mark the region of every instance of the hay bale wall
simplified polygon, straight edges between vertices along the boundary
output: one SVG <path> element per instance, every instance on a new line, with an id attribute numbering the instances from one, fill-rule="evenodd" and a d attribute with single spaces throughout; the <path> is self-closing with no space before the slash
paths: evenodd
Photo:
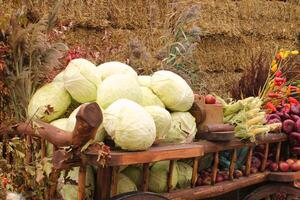
<path id="1" fill-rule="evenodd" d="M 61 16 L 62 21 L 71 21 L 73 25 L 71 29 L 65 30 L 63 39 L 70 47 L 83 46 L 99 53 L 95 62 L 99 63 L 111 60 L 118 60 L 124 62 L 128 62 L 141 73 L 147 74 L 162 67 L 160 55 L 163 51 L 164 44 L 160 38 L 172 30 L 173 20 L 177 14 L 195 5 L 200 8 L 197 12 L 198 18 L 194 23 L 185 25 L 189 28 L 195 26 L 200 28 L 203 33 L 191 59 L 197 61 L 197 71 L 186 73 L 191 69 L 172 69 L 182 74 L 196 89 L 200 89 L 203 93 L 212 91 L 227 96 L 232 84 L 239 80 L 243 72 L 247 70 L 250 60 L 250 55 L 257 52 L 266 51 L 271 56 L 277 46 L 285 48 L 299 48 L 300 20 L 300 3 L 296 0 L 287 1 L 245 0 L 238 1 L 230 0 L 215 1 L 211 0 L 192 1 L 166 0 L 84 0 L 64 0 Z M 21 2 L 17 0 L 2 0 L 0 7 L 0 25 L 17 8 L 21 6 Z M 33 11 L 39 15 L 47 10 L 54 1 L 35 1 L 31 1 Z"/>

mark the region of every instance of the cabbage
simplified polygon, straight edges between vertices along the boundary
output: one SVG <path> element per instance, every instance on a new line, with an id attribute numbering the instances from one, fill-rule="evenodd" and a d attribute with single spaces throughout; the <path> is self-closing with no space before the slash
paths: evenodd
<path id="1" fill-rule="evenodd" d="M 165 138 L 164 142 L 179 143 L 188 143 L 192 142 L 195 136 L 197 131 L 195 119 L 189 112 L 175 112 L 171 114 L 172 119 L 171 123 L 171 127 Z"/>
<path id="2" fill-rule="evenodd" d="M 31 99 L 28 106 L 28 117 L 31 118 L 38 118 L 46 122 L 49 122 L 59 117 L 63 114 L 65 113 L 71 102 L 71 98 L 69 94 L 65 89 L 63 83 L 57 82 L 53 82 L 45 85 L 36 91 L 32 98 Z"/>
<path id="3" fill-rule="evenodd" d="M 191 108 L 194 101 L 194 95 L 192 90 L 183 78 L 182 78 L 178 75 L 170 71 L 161 70 L 156 72 L 152 75 L 151 86 L 152 91 L 160 98 L 167 108 L 173 111 L 186 111 L 190 109 Z"/>
<path id="4" fill-rule="evenodd" d="M 141 86 L 146 87 L 150 87 L 151 85 L 151 76 L 144 75 L 140 75 L 139 77 L 138 75 L 138 81 L 140 85 Z"/>
<path id="5" fill-rule="evenodd" d="M 66 126 L 68 121 L 68 118 L 62 118 L 51 122 L 50 124 L 60 129 L 65 130 L 66 130 Z M 49 142 L 46 141 L 46 155 L 47 157 L 52 156 L 53 152 L 53 145 Z"/>
<path id="6" fill-rule="evenodd" d="M 129 74 L 117 74 L 111 76 L 104 80 L 100 87 L 98 88 L 97 97 L 97 103 L 102 106 L 100 107 L 106 108 L 112 103 L 119 99 L 124 98 L 140 103 L 142 99 L 142 95 L 141 90 L 136 77 Z"/>
<path id="7" fill-rule="evenodd" d="M 135 151 L 136 150 L 145 150 L 149 148 L 153 143 L 155 139 L 156 135 L 156 130 L 154 121 L 150 114 L 142 107 L 136 103 L 127 99 L 120 99 L 115 102 L 108 107 L 104 112 L 104 127 L 109 136 L 114 140 L 115 144 L 121 147 L 122 149 L 127 150 Z"/>
<path id="8" fill-rule="evenodd" d="M 130 74 L 136 76 L 137 76 L 137 74 L 129 65 L 116 61 L 110 61 L 112 62 L 108 62 L 101 64 L 97 67 L 97 71 L 101 74 L 102 80 L 104 80 L 110 76 L 112 75 L 119 74 Z"/>
<path id="9" fill-rule="evenodd" d="M 117 190 L 117 194 L 127 193 L 128 192 L 137 191 L 137 188 L 133 181 L 129 180 L 131 179 L 129 178 L 125 175 L 121 173 L 118 176 Z"/>
<path id="10" fill-rule="evenodd" d="M 191 186 L 191 182 L 193 170 L 193 168 L 189 165 L 183 162 L 178 162 L 178 187 L 182 189 L 185 188 L 187 188 Z"/>
<path id="11" fill-rule="evenodd" d="M 142 100 L 140 104 L 140 105 L 145 106 L 149 106 L 156 105 L 164 108 L 165 107 L 161 100 L 151 91 L 152 90 L 146 87 L 139 87 L 141 88 L 142 96 Z"/>
<path id="12" fill-rule="evenodd" d="M 76 116 L 81 106 L 81 105 L 75 109 L 70 115 L 67 122 L 66 126 L 66 130 L 69 131 L 73 131 L 74 127 L 75 129 L 76 121 Z M 106 135 L 105 128 L 104 130 L 103 122 L 99 127 L 97 131 L 94 139 L 93 142 L 102 142 L 104 139 Z M 102 111 L 101 107 L 100 108 Z"/>
<path id="13" fill-rule="evenodd" d="M 170 161 L 161 161 L 156 163 L 151 167 L 150 171 L 149 180 L 149 189 L 150 191 L 159 193 L 168 191 L 167 190 L 167 179 L 169 171 L 169 165 Z M 173 170 L 171 187 L 173 190 L 176 186 L 178 181 L 178 167 L 176 162 L 175 161 Z"/>
<path id="14" fill-rule="evenodd" d="M 96 71 L 96 66 L 92 63 L 87 60 L 83 59 L 75 59 L 70 61 L 64 72 L 63 78 L 64 80 L 65 87 L 74 99 L 78 102 L 83 103 L 96 100 L 97 88 L 97 87 L 101 82 L 101 78 L 100 74 Z"/>
<path id="15" fill-rule="evenodd" d="M 61 71 L 60 73 L 56 75 L 52 82 L 63 82 L 63 79 L 64 71 Z"/>
<path id="16" fill-rule="evenodd" d="M 145 109 L 153 118 L 155 123 L 156 129 L 156 140 L 164 139 L 167 133 L 168 133 L 171 126 L 171 116 L 169 112 L 165 109 L 158 106 L 146 106 Z"/>
<path id="17" fill-rule="evenodd" d="M 67 175 L 67 179 L 64 179 L 64 174 L 66 173 L 64 170 L 60 177 L 58 181 L 58 185 L 57 188 L 62 197 L 62 199 L 67 200 L 77 200 L 78 188 L 78 183 L 79 167 L 76 167 L 69 171 Z M 94 189 L 95 183 L 93 171 L 91 167 L 87 165 L 86 174 L 86 179 L 85 183 L 86 187 L 85 192 L 85 199 L 93 199 L 94 195 Z M 77 182 L 76 185 L 69 182 L 68 179 Z"/>
<path id="18" fill-rule="evenodd" d="M 129 166 L 123 170 L 122 173 L 132 180 L 135 184 L 137 187 L 141 186 L 143 179 L 142 180 L 143 175 L 141 167 L 135 166 Z"/>

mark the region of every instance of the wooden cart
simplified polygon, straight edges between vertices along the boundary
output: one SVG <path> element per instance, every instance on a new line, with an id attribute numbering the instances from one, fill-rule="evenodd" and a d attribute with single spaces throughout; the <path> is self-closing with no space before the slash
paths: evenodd
<path id="1" fill-rule="evenodd" d="M 90 124 L 90 117 L 93 116 L 94 109 L 87 109 L 88 106 L 82 108 L 77 116 L 76 131 L 77 135 L 73 136 L 73 140 L 77 142 L 73 151 L 69 152 L 58 150 L 54 152 L 53 158 L 53 162 L 55 169 L 52 174 L 56 175 L 53 181 L 57 178 L 60 170 L 64 170 L 69 168 L 79 166 L 78 200 L 84 200 L 86 165 L 92 165 L 97 167 L 97 179 L 95 191 L 95 199 L 100 200 L 107 200 L 113 197 L 117 194 L 117 184 L 119 168 L 126 165 L 143 164 L 143 180 L 142 185 L 139 191 L 148 192 L 149 174 L 149 164 L 155 162 L 165 160 L 170 160 L 169 173 L 167 179 L 168 191 L 160 195 L 168 199 L 206 199 L 216 197 L 232 191 L 247 187 L 261 183 L 265 183 L 263 186 L 258 188 L 244 198 L 248 200 L 259 199 L 267 199 L 277 192 L 284 191 L 287 195 L 289 199 L 300 198 L 300 190 L 293 186 L 294 181 L 300 179 L 300 172 L 272 172 L 266 171 L 266 163 L 270 145 L 276 145 L 276 162 L 279 162 L 282 146 L 287 139 L 285 134 L 270 134 L 257 140 L 257 143 L 245 142 L 235 139 L 229 142 L 211 142 L 202 140 L 188 144 L 156 145 L 145 151 L 136 152 L 110 151 L 110 157 L 99 157 L 99 148 L 91 146 L 83 152 L 79 151 L 77 147 L 82 147 L 85 143 L 79 143 L 76 139 L 80 134 L 89 135 L 93 135 L 100 122 L 95 122 L 94 118 Z M 191 188 L 171 190 L 172 173 L 174 161 L 188 158 L 193 160 L 193 170 L 191 184 Z M 198 174 L 198 168 L 201 163 L 199 159 L 207 153 L 213 153 L 214 157 L 213 162 L 211 182 L 210 185 L 200 186 L 196 186 Z M 216 183 L 216 178 L 218 169 L 220 152 L 225 150 L 231 150 L 232 153 L 229 170 L 229 180 L 220 183 Z M 238 148 L 249 147 L 247 156 L 245 176 L 237 179 L 234 178 L 234 170 L 237 158 L 237 154 Z M 254 146 L 260 144 L 265 145 L 265 150 L 260 172 L 252 174 L 250 172 Z M 52 127 L 47 125 L 41 132 L 39 136 L 52 131 Z M 18 132 L 33 132 L 33 130 L 29 130 L 21 125 Z M 152 196 L 148 197 L 146 192 L 143 199 L 156 199 Z M 107 162 L 103 166 L 103 158 Z M 89 129 L 90 133 L 85 132 Z M 53 191 L 49 195 L 53 195 Z"/>

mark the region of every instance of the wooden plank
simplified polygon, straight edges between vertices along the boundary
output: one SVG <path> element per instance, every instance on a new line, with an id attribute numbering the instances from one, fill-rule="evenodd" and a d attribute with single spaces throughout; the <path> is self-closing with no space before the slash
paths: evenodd
<path id="1" fill-rule="evenodd" d="M 281 146 L 281 142 L 278 142 L 276 146 L 276 155 L 275 159 L 276 163 L 279 163 L 280 158 Z"/>
<path id="2" fill-rule="evenodd" d="M 292 182 L 296 180 L 300 180 L 300 171 L 296 172 L 270 172 L 268 176 L 268 180 L 272 181 L 281 182 Z"/>
<path id="3" fill-rule="evenodd" d="M 195 187 L 197 182 L 198 176 L 199 159 L 201 157 L 195 157 L 193 161 L 193 170 L 192 174 L 191 187 Z"/>
<path id="4" fill-rule="evenodd" d="M 144 151 L 134 152 L 116 151 L 112 151 L 110 155 L 112 157 L 108 161 L 108 166 L 115 166 L 128 165 L 137 164 L 150 163 L 159 161 L 164 160 L 174 160 L 188 158 L 192 156 L 201 156 L 204 154 L 202 145 L 198 144 L 190 143 L 192 144 L 174 144 L 154 146 L 149 149 L 150 150 Z M 97 152 L 90 151 L 86 153 L 89 160 L 98 158 Z"/>
<path id="5" fill-rule="evenodd" d="M 78 194 L 77 199 L 80 200 L 84 200 L 85 198 L 85 188 L 86 172 L 86 167 L 85 165 L 81 165 L 79 169 L 79 173 L 78 186 Z"/>
<path id="6" fill-rule="evenodd" d="M 212 153 L 212 152 L 228 150 L 250 146 L 254 146 L 259 144 L 272 143 L 286 141 L 287 137 L 285 134 L 271 134 L 268 136 L 264 137 L 264 139 L 258 139 L 256 143 L 241 141 L 238 138 L 228 142 L 212 142 L 203 140 L 195 142 L 188 144 L 177 144 L 159 145 L 151 147 L 149 150 L 145 151 L 134 152 L 116 151 L 111 151 L 110 158 L 107 164 L 110 166 L 117 166 L 148 163 L 155 162 L 163 160 L 175 160 L 189 158 L 192 156 L 197 157 L 204 155 L 204 153 Z M 85 154 L 89 163 L 95 165 L 97 165 L 98 152 L 93 150 L 85 152 Z"/>
<path id="7" fill-rule="evenodd" d="M 183 200 L 206 199 L 218 196 L 232 191 L 246 187 L 252 185 L 263 182 L 267 180 L 268 173 L 255 173 L 257 174 L 253 174 L 248 177 L 242 177 L 238 179 L 235 179 L 231 181 L 226 181 L 219 183 L 218 183 L 213 186 L 210 185 L 206 186 L 200 186 L 193 188 L 186 189 L 180 190 L 176 190 L 169 193 L 164 193 L 163 195 L 168 198 L 170 199 Z"/>
<path id="8" fill-rule="evenodd" d="M 213 185 L 215 184 L 218 170 L 219 160 L 219 152 L 215 152 L 214 155 L 214 160 L 211 178 L 211 184 Z"/>
<path id="9" fill-rule="evenodd" d="M 169 165 L 169 169 L 167 179 L 167 190 L 169 193 L 172 189 L 172 181 L 173 177 L 174 165 L 175 161 L 173 160 L 171 160 Z"/>
<path id="10" fill-rule="evenodd" d="M 203 145 L 204 151 L 206 153 L 212 153 L 212 152 L 228 150 L 236 148 L 240 148 L 248 146 L 253 146 L 261 144 L 269 143 L 273 143 L 287 140 L 287 136 L 286 135 L 282 133 L 283 134 L 270 134 L 262 139 L 257 139 L 256 143 L 252 143 L 248 141 L 242 141 L 236 138 L 228 142 L 219 142 L 205 141 L 194 142 L 194 144 L 198 144 Z"/>
<path id="11" fill-rule="evenodd" d="M 229 179 L 232 180 L 234 179 L 234 171 L 236 163 L 237 157 L 237 149 L 233 149 L 231 160 L 229 170 Z"/>
<path id="12" fill-rule="evenodd" d="M 118 179 L 119 167 L 117 166 L 113 167 L 112 166 L 112 171 L 111 186 L 111 196 L 113 196 L 117 195 L 117 189 Z"/>
<path id="13" fill-rule="evenodd" d="M 250 174 L 251 167 L 251 163 L 253 152 L 253 146 L 250 146 L 248 151 L 246 165 L 246 176 L 249 176 Z"/>
<path id="14" fill-rule="evenodd" d="M 269 143 L 266 143 L 265 146 L 264 157 L 262 161 L 261 170 L 261 171 L 265 171 L 266 167 L 266 164 L 268 159 L 269 147 Z"/>
<path id="15" fill-rule="evenodd" d="M 149 179 L 149 170 L 150 172 L 149 166 L 150 168 L 149 163 L 145 163 L 144 165 L 143 163 L 143 180 L 142 187 L 142 191 L 146 192 L 148 191 Z"/>

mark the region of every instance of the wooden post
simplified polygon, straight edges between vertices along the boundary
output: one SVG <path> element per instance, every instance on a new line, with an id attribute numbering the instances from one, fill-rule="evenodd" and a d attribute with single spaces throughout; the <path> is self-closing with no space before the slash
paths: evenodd
<path id="1" fill-rule="evenodd" d="M 233 151 L 230 164 L 229 171 L 229 179 L 232 180 L 234 179 L 234 173 L 237 157 L 237 149 L 233 149 Z"/>
<path id="2" fill-rule="evenodd" d="M 246 176 L 249 176 L 250 175 L 251 165 L 252 158 L 253 152 L 253 146 L 249 146 L 248 154 L 247 155 L 246 170 Z"/>
<path id="3" fill-rule="evenodd" d="M 117 195 L 117 191 L 118 179 L 119 167 L 117 166 L 113 167 L 112 166 L 112 171 L 111 186 L 111 196 L 113 196 Z"/>
<path id="4" fill-rule="evenodd" d="M 79 169 L 79 174 L 78 189 L 78 195 L 77 199 L 80 200 L 84 200 L 85 198 L 85 188 L 86 172 L 86 165 L 81 165 Z"/>
<path id="5" fill-rule="evenodd" d="M 193 163 L 193 169 L 192 176 L 191 187 L 195 187 L 197 182 L 198 176 L 199 159 L 199 157 L 195 157 Z"/>
<path id="6" fill-rule="evenodd" d="M 214 160 L 212 172 L 211 183 L 213 185 L 215 184 L 218 170 L 219 160 L 219 152 L 215 152 L 214 155 Z"/>
<path id="7" fill-rule="evenodd" d="M 174 167 L 174 162 L 175 162 L 174 160 L 170 160 L 169 169 L 167 180 L 167 190 L 169 193 L 172 189 L 172 178 Z"/>
<path id="8" fill-rule="evenodd" d="M 52 169 L 50 176 L 50 182 L 51 186 L 50 184 L 49 194 L 48 197 L 49 195 L 49 199 L 56 199 L 54 198 L 56 194 L 57 185 L 60 174 L 61 171 L 53 168 Z"/>
<path id="9" fill-rule="evenodd" d="M 143 177 L 142 190 L 143 192 L 147 192 L 148 191 L 149 179 L 149 163 L 145 163 L 144 165 L 143 163 Z"/>
<path id="10" fill-rule="evenodd" d="M 269 147 L 269 143 L 266 143 L 265 146 L 264 156 L 262 161 L 261 170 L 262 172 L 265 171 L 266 167 L 266 164 L 268 159 Z"/>
<path id="11" fill-rule="evenodd" d="M 96 193 L 96 199 L 99 200 L 107 200 L 110 198 L 110 194 L 111 188 L 110 189 L 111 183 L 112 172 L 111 167 L 106 167 L 98 166 L 97 173 Z"/>
<path id="12" fill-rule="evenodd" d="M 276 163 L 279 163 L 280 157 L 281 146 L 281 142 L 278 142 L 276 146 L 276 158 L 275 156 Z"/>
<path id="13" fill-rule="evenodd" d="M 45 139 L 41 139 L 41 157 L 42 159 L 46 157 L 46 143 Z"/>

